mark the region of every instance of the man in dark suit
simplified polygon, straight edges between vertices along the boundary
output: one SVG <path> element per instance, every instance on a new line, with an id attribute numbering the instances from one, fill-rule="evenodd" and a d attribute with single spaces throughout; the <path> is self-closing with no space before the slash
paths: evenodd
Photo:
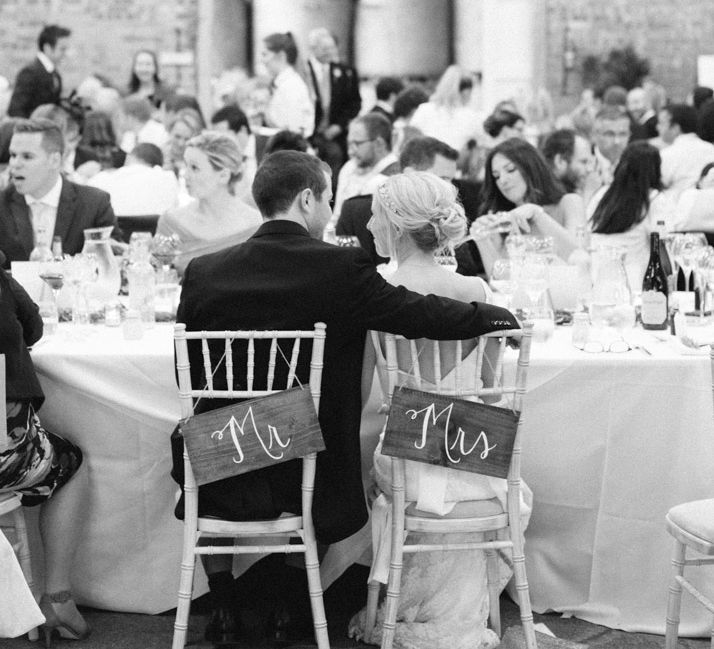
<path id="1" fill-rule="evenodd" d="M 48 120 L 19 120 L 15 125 L 10 145 L 9 171 L 12 183 L 0 193 L 0 248 L 7 258 L 7 262 L 28 260 L 32 250 L 39 241 L 50 245 L 54 236 L 61 236 L 64 252 L 70 254 L 81 252 L 84 244 L 84 228 L 116 226 L 116 220 L 107 193 L 98 189 L 75 184 L 60 175 L 64 142 L 59 126 Z"/>
<path id="2" fill-rule="evenodd" d="M 310 31 L 308 38 L 311 55 L 307 62 L 310 85 L 315 101 L 315 129 L 311 141 L 321 159 L 325 160 L 330 167 L 334 178 L 347 157 L 346 139 L 349 122 L 358 115 L 361 107 L 361 99 L 357 72 L 354 68 L 339 62 L 337 46 L 334 36 L 325 28 L 320 28 Z"/>
<path id="3" fill-rule="evenodd" d="M 259 167 L 251 190 L 265 222 L 248 241 L 228 249 L 193 260 L 186 269 L 177 320 L 186 324 L 188 330 L 268 329 L 311 329 L 316 321 L 327 325 L 319 419 L 327 450 L 318 455 L 313 515 L 318 542 L 328 544 L 344 539 L 360 529 L 367 520 L 360 464 L 361 365 L 366 332 L 370 329 L 399 333 L 412 338 L 456 339 L 476 336 L 488 331 L 519 327 L 510 312 L 487 304 L 468 304 L 432 296 L 422 296 L 388 284 L 376 271 L 368 256 L 360 248 L 342 248 L 321 241 L 324 226 L 331 220 L 329 175 L 323 162 L 307 154 L 293 151 L 279 151 L 268 156 Z M 217 515 L 238 520 L 248 516 L 268 517 L 300 510 L 300 463 L 291 462 L 205 485 L 199 488 L 199 515 Z M 213 593 L 220 590 L 224 598 L 231 598 L 226 587 L 230 562 L 224 557 L 211 557 L 206 567 Z M 205 385 L 201 348 L 189 348 L 193 385 Z M 303 385 L 309 381 L 308 353 L 296 372 Z M 182 473 L 180 455 L 174 448 L 174 474 Z M 234 353 L 234 367 L 239 368 L 247 352 Z M 206 409 L 217 407 L 204 399 L 200 405 Z M 257 384 L 266 380 L 264 374 L 255 378 Z M 222 352 L 215 350 L 217 363 Z"/>
<path id="4" fill-rule="evenodd" d="M 70 30 L 56 25 L 49 25 L 42 30 L 38 38 L 38 50 L 36 58 L 29 64 L 21 69 L 16 78 L 13 92 L 8 109 L 8 116 L 28 118 L 35 108 L 43 104 L 57 104 L 60 100 L 62 88 L 62 80 L 57 68 L 65 56 L 68 46 Z"/>
<path id="5" fill-rule="evenodd" d="M 404 88 L 403 82 L 398 77 L 383 77 L 378 80 L 375 88 L 376 96 L 376 103 L 370 111 L 378 113 L 384 116 L 393 124 L 396 118 L 394 108 L 397 97 Z"/>

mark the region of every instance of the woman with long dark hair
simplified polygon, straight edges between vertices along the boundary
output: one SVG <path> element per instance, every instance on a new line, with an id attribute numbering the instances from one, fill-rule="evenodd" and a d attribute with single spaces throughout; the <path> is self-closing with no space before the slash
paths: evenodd
<path id="1" fill-rule="evenodd" d="M 168 93 L 168 89 L 164 85 L 160 78 L 158 62 L 156 55 L 153 51 L 143 49 L 138 51 L 134 54 L 128 89 L 129 95 L 136 95 L 148 98 L 157 109 Z"/>
<path id="2" fill-rule="evenodd" d="M 673 210 L 672 202 L 662 193 L 661 174 L 661 160 L 659 150 L 646 142 L 636 141 L 626 147 L 615 170 L 612 184 L 605 190 L 590 220 L 591 228 L 591 246 L 596 247 L 622 247 L 626 253 L 625 264 L 631 288 L 639 288 L 649 257 L 649 236 L 659 220 L 664 222 Z"/>
<path id="3" fill-rule="evenodd" d="M 548 236 L 553 238 L 556 253 L 566 261 L 577 246 L 576 229 L 585 225 L 584 206 L 578 194 L 566 193 L 558 182 L 542 156 L 530 143 L 518 138 L 511 138 L 494 147 L 488 155 L 485 166 L 485 174 L 480 215 L 473 224 L 471 234 L 477 242 L 487 271 L 495 258 L 505 256 L 504 238 L 499 234 L 487 235 L 499 225 L 509 222 L 509 230 L 543 237 Z"/>

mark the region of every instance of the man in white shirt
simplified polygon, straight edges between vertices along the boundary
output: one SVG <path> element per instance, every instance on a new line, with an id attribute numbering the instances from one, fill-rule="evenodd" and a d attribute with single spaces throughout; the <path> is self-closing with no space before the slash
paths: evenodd
<path id="1" fill-rule="evenodd" d="M 101 171 L 90 179 L 88 184 L 108 192 L 114 213 L 120 216 L 160 215 L 177 206 L 178 200 L 178 181 L 173 172 L 163 169 L 163 155 L 159 148 L 149 143 L 139 143 L 127 157 L 124 166 L 118 169 Z"/>
<path id="2" fill-rule="evenodd" d="M 9 167 L 12 184 L 0 193 L 0 249 L 7 259 L 6 263 L 28 260 L 31 252 L 38 242 L 50 244 L 54 236 L 61 237 L 64 252 L 70 254 L 81 252 L 84 244 L 84 229 L 116 225 L 116 220 L 107 193 L 94 188 L 78 185 L 63 178 L 60 174 L 64 144 L 62 133 L 57 125 L 47 119 L 19 120 L 15 125 L 11 141 Z"/>
<path id="3" fill-rule="evenodd" d="M 593 153 L 595 157 L 596 169 L 602 185 L 611 184 L 614 170 L 629 140 L 631 132 L 630 127 L 630 119 L 626 111 L 621 106 L 605 106 L 596 114 L 593 134 L 594 148 Z"/>
<path id="4" fill-rule="evenodd" d="M 682 191 L 695 186 L 705 165 L 714 161 L 714 145 L 699 138 L 696 134 L 698 119 L 696 110 L 691 106 L 683 104 L 673 104 L 659 110 L 657 128 L 660 136 L 667 145 L 661 152 L 662 163 L 661 167 L 663 187 L 674 200 L 678 199 Z"/>
<path id="5" fill-rule="evenodd" d="M 38 52 L 35 60 L 20 70 L 15 81 L 15 85 L 8 109 L 8 116 L 28 118 L 35 108 L 43 104 L 58 104 L 61 96 L 62 82 L 57 67 L 64 58 L 69 45 L 70 30 L 56 25 L 48 25 L 41 32 L 38 38 Z"/>
<path id="6" fill-rule="evenodd" d="M 339 172 L 334 209 L 334 223 L 339 218 L 341 207 L 345 200 L 354 196 L 372 194 L 381 181 L 400 170 L 398 161 L 391 149 L 391 124 L 387 118 L 377 113 L 368 113 L 357 118 L 351 122 L 348 130 L 347 145 L 350 158 Z"/>

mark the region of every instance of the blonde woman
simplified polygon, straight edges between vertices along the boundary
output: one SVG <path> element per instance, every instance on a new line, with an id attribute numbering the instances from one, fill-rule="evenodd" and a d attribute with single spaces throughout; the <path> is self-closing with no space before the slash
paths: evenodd
<path id="1" fill-rule="evenodd" d="M 429 101 L 418 106 L 409 124 L 418 129 L 425 135 L 439 139 L 459 151 L 465 148 L 469 140 L 476 139 L 483 135 L 481 119 L 476 111 L 470 106 L 474 80 L 472 75 L 464 71 L 456 65 L 452 65 L 445 71 Z"/>
<path id="2" fill-rule="evenodd" d="M 467 228 L 462 206 L 456 200 L 456 188 L 429 172 L 411 172 L 391 177 L 379 186 L 372 203 L 372 217 L 368 226 L 374 235 L 378 254 L 391 257 L 397 261 L 397 270 L 386 280 L 421 294 L 434 294 L 464 301 L 490 301 L 490 293 L 482 279 L 454 274 L 436 263 L 435 254 L 450 243 L 462 240 Z M 469 551 L 468 554 L 432 552 L 405 556 L 394 646 L 416 649 L 468 649 L 494 647 L 499 643 L 496 634 L 486 628 L 488 613 L 488 594 L 486 584 L 486 563 L 483 551 Z M 406 480 L 406 501 L 427 515 L 447 515 L 459 501 L 499 499 L 505 507 L 506 485 L 504 480 L 407 461 Z M 381 440 L 374 454 L 373 473 L 379 495 L 373 503 L 372 522 L 382 529 L 377 536 L 386 541 L 373 548 L 375 557 L 372 578 L 385 582 L 388 568 L 388 544 L 391 483 L 391 458 L 381 455 Z M 363 369 L 363 404 L 370 390 L 375 366 L 379 377 L 385 365 L 381 340 L 376 334 L 367 339 Z M 379 644 L 384 611 L 380 608 L 375 628 L 370 638 L 364 635 L 365 611 L 356 614 L 350 624 L 350 634 L 370 644 Z M 475 380 L 476 348 L 464 344 L 463 375 Z M 442 370 L 455 365 L 455 344 L 441 343 Z M 434 374 L 431 354 L 421 354 L 420 375 L 427 383 Z M 401 380 L 410 386 L 411 367 L 400 367 Z M 453 372 L 443 372 L 442 387 L 455 383 Z M 490 354 L 486 359 L 483 380 L 490 381 Z M 530 499 L 530 492 L 524 487 L 524 497 Z M 504 570 L 502 586 L 509 580 Z"/>
<path id="3" fill-rule="evenodd" d="M 233 138 L 223 133 L 207 131 L 189 140 L 184 155 L 186 184 L 188 192 L 195 200 L 185 206 L 169 212 L 160 217 L 157 227 L 157 234 L 166 235 L 176 234 L 180 240 L 179 253 L 175 261 L 176 270 L 182 275 L 188 263 L 195 257 L 218 251 L 244 241 L 252 235 L 262 222 L 259 212 L 236 196 L 235 187 L 241 178 L 243 170 L 242 152 Z"/>

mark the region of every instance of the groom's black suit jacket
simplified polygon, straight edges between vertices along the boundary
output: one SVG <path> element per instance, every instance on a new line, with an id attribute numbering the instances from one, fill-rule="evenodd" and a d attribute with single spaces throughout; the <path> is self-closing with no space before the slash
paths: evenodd
<path id="1" fill-rule="evenodd" d="M 472 337 L 489 331 L 519 327 L 514 317 L 505 309 L 485 304 L 468 304 L 433 296 L 422 296 L 388 284 L 377 272 L 367 254 L 359 248 L 342 248 L 311 238 L 303 227 L 288 220 L 266 221 L 248 241 L 231 248 L 193 260 L 185 272 L 177 322 L 184 322 L 189 330 L 271 329 L 312 329 L 315 322 L 324 322 L 327 327 L 319 418 L 327 450 L 318 455 L 316 486 L 313 514 L 318 541 L 331 544 L 357 531 L 367 520 L 360 466 L 361 365 L 366 332 L 371 329 L 393 332 L 414 338 L 455 339 Z M 248 514 L 269 516 L 299 508 L 300 463 L 292 462 L 204 485 L 199 490 L 199 514 L 210 513 L 236 519 Z M 189 349 L 193 388 L 205 386 L 200 345 Z M 174 448 L 174 476 L 181 480 L 181 458 Z M 297 373 L 303 384 L 308 381 L 309 369 L 305 361 Z M 215 401 L 203 399 L 198 410 L 218 407 Z M 236 376 L 243 357 L 233 358 Z M 219 360 L 222 350 L 215 350 L 214 363 Z M 259 366 L 256 351 L 256 381 Z M 285 365 L 278 356 L 278 365 Z"/>

